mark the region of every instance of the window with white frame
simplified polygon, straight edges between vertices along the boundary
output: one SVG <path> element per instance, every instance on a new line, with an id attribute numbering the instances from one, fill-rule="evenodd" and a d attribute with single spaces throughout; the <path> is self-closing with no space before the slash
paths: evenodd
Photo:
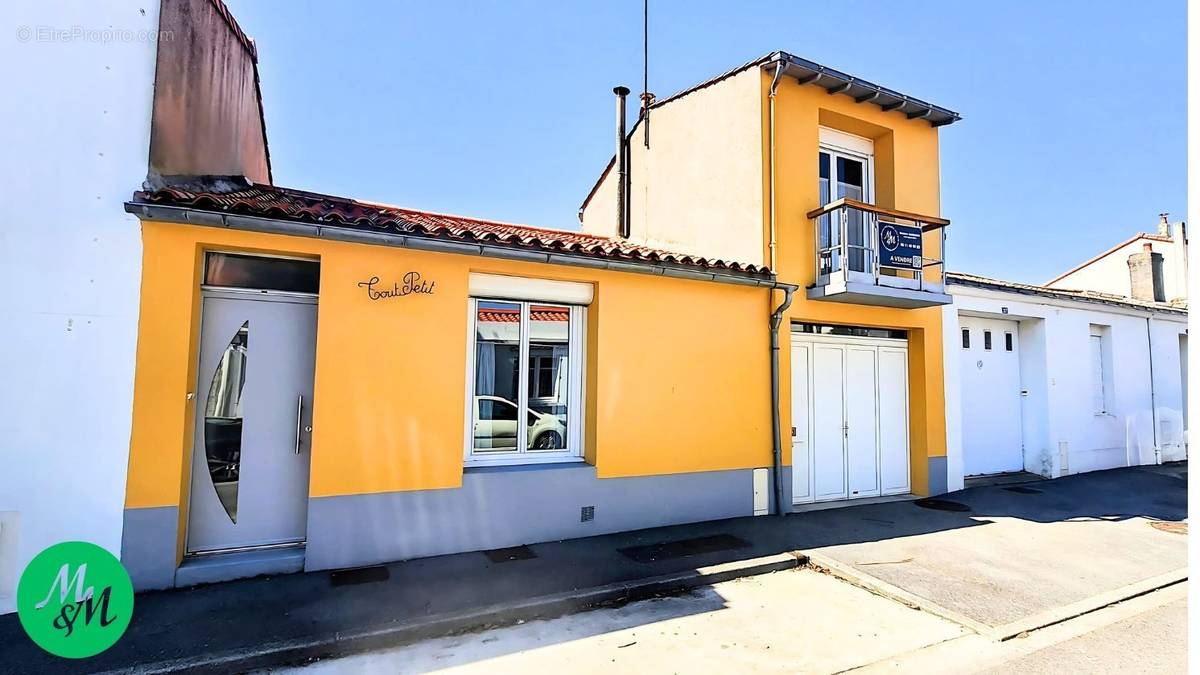
<path id="1" fill-rule="evenodd" d="M 465 457 L 468 464 L 505 464 L 571 460 L 581 457 L 582 346 L 584 307 L 537 301 L 471 298 L 471 350 L 468 376 L 468 426 Z"/>
<path id="2" fill-rule="evenodd" d="M 824 127 L 819 127 L 818 188 L 821 206 L 842 198 L 848 198 L 872 204 L 873 194 L 873 140 Z M 873 267 L 873 245 L 870 239 L 870 223 L 861 211 L 852 210 L 847 213 L 846 240 L 849 270 L 856 272 L 869 272 Z M 842 269 L 846 261 L 840 259 L 843 233 L 833 218 L 828 213 L 818 220 L 819 274 L 823 275 Z"/>
<path id="3" fill-rule="evenodd" d="M 1111 357 L 1108 341 L 1109 330 L 1107 326 L 1092 325 L 1089 332 L 1090 352 L 1090 368 L 1092 375 L 1092 404 L 1094 413 L 1100 415 L 1109 413 L 1112 389 Z"/>

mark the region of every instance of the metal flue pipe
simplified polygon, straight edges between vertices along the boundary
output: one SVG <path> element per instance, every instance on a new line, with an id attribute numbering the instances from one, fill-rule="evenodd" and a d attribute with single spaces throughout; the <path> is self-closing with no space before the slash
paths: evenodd
<path id="1" fill-rule="evenodd" d="M 616 96 L 616 149 L 614 164 L 617 171 L 617 183 L 616 187 L 617 201 L 617 232 L 619 237 L 624 238 L 629 237 L 629 210 L 628 177 L 629 169 L 628 146 L 626 134 L 626 99 L 630 91 L 627 87 L 619 86 L 612 90 Z"/>

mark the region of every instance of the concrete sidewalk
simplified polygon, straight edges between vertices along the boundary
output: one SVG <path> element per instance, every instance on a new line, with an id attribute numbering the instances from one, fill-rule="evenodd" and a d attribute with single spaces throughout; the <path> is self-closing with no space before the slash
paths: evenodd
<path id="1" fill-rule="evenodd" d="M 998 639 L 1011 637 L 1187 577 L 1187 536 L 1151 526 L 1158 521 L 1178 522 L 1187 519 L 1186 463 L 1166 466 L 1111 470 L 1022 485 L 972 488 L 942 497 L 970 506 L 970 513 L 931 511 L 920 512 L 864 507 L 853 509 L 854 517 L 874 523 L 880 535 L 889 529 L 914 530 L 916 517 L 927 531 L 916 535 L 879 536 L 803 547 L 814 563 L 829 566 L 836 575 L 950 618 Z"/>
<path id="2" fill-rule="evenodd" d="M 133 668 L 144 671 L 183 669 L 229 672 L 394 645 L 429 637 L 570 612 L 596 605 L 644 597 L 800 565 L 806 554 L 832 562 L 872 583 L 881 583 L 985 626 L 1001 625 L 1122 589 L 1186 565 L 1186 536 L 1154 529 L 1147 521 L 1186 519 L 1186 465 L 1115 470 L 1038 483 L 1034 494 L 998 487 L 974 488 L 942 497 L 969 505 L 971 512 L 934 511 L 903 501 L 776 517 L 740 518 L 528 546 L 533 557 L 496 562 L 480 552 L 388 564 L 387 579 L 336 585 L 328 572 L 254 579 L 138 596 L 133 620 L 125 637 L 111 650 L 85 662 L 68 662 L 45 655 L 25 637 L 15 615 L 0 617 L 0 670 L 7 672 L 70 672 Z"/>

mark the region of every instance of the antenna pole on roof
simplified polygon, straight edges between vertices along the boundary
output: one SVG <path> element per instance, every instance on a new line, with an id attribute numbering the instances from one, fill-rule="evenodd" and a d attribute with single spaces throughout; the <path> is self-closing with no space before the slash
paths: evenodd
<path id="1" fill-rule="evenodd" d="M 640 112 L 644 125 L 644 146 L 648 149 L 650 145 L 650 107 L 655 97 L 649 92 L 648 85 L 648 11 L 649 0 L 644 0 L 643 7 L 643 91 L 641 95 L 641 108 Z"/>

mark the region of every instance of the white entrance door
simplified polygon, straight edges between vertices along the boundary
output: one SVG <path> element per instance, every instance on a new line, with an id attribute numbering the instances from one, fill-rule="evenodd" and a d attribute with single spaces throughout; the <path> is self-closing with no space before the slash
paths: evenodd
<path id="1" fill-rule="evenodd" d="M 968 476 L 1020 471 L 1024 469 L 1022 439 L 1020 364 L 1018 346 L 1018 321 L 960 316 L 960 359 L 964 472 Z"/>
<path id="2" fill-rule="evenodd" d="M 793 504 L 909 493 L 910 489 L 907 388 L 907 344 L 902 340 L 796 334 L 792 336 L 792 399 L 793 429 L 792 448 Z"/>
<path id="3" fill-rule="evenodd" d="M 196 412 L 187 541 L 188 553 L 301 543 L 305 540 L 317 308 L 316 298 L 250 294 L 234 291 L 204 291 Z"/>

